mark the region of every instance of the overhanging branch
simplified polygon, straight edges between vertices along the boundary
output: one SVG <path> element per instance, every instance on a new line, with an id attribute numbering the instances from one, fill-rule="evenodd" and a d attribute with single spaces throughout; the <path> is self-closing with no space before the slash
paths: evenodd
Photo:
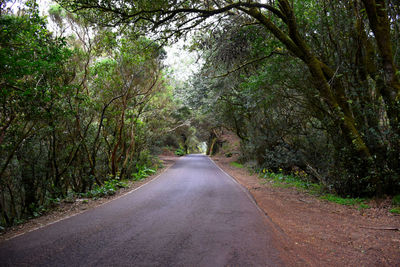
<path id="1" fill-rule="evenodd" d="M 237 71 L 247 66 L 263 60 L 272 56 L 275 54 L 283 55 L 287 55 L 285 53 L 277 52 L 278 51 L 274 51 L 269 54 L 269 55 L 259 58 L 249 61 L 235 68 L 230 70 L 227 72 L 221 75 L 211 77 L 211 79 L 219 78 L 228 76 L 229 75 L 232 73 Z"/>

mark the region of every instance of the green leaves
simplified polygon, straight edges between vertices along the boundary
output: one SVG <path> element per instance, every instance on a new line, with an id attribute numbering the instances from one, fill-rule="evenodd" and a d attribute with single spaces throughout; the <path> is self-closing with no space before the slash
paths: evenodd
<path id="1" fill-rule="evenodd" d="M 82 193 L 81 196 L 84 197 L 92 198 L 96 198 L 113 195 L 117 192 L 118 189 L 127 187 L 129 186 L 125 183 L 117 179 L 110 179 L 112 180 L 105 181 L 103 185 L 101 186 L 95 185 L 95 187 L 91 190 L 85 193 Z"/>
<path id="2" fill-rule="evenodd" d="M 174 154 L 178 156 L 184 156 L 186 153 L 184 149 L 183 148 L 179 148 L 175 150 Z"/>
<path id="3" fill-rule="evenodd" d="M 136 165 L 136 172 L 132 173 L 133 180 L 138 181 L 139 181 L 149 176 L 150 175 L 154 174 L 156 171 L 155 169 L 147 167 L 146 165 L 140 165 L 138 162 Z"/>

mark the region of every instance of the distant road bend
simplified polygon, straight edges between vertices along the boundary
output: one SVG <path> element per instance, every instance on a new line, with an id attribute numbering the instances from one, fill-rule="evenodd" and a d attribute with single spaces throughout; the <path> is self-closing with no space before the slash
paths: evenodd
<path id="1" fill-rule="evenodd" d="M 274 247 L 266 219 L 249 197 L 243 188 L 218 168 L 208 157 L 201 155 L 189 155 L 182 158 L 158 178 L 139 189 L 99 207 L 4 242 L 0 243 L 0 266 L 283 266 L 279 251 Z"/>

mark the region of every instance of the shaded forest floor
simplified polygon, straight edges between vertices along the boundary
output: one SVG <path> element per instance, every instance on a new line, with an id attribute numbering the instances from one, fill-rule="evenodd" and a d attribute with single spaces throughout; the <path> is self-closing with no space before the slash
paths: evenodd
<path id="1" fill-rule="evenodd" d="M 79 198 L 72 202 L 67 202 L 63 201 L 45 214 L 45 215 L 29 220 L 24 223 L 15 226 L 8 229 L 0 235 L 0 242 L 45 226 L 78 214 L 85 212 L 85 211 L 106 203 L 112 200 L 122 196 L 149 182 L 157 177 L 168 168 L 174 164 L 179 158 L 173 154 L 169 155 L 163 155 L 159 156 L 163 163 L 163 168 L 159 169 L 156 173 L 140 181 L 129 181 L 127 187 L 119 189 L 114 195 L 96 199 L 86 198 Z"/>
<path id="2" fill-rule="evenodd" d="M 287 188 L 277 187 L 259 178 L 256 174 L 250 175 L 247 168 L 238 168 L 234 166 L 235 156 L 228 158 L 224 156 L 214 156 L 214 161 L 224 170 L 250 191 L 259 206 L 279 229 L 294 248 L 294 252 L 309 266 L 400 266 L 400 230 L 384 230 L 384 228 L 400 228 L 400 216 L 389 213 L 390 200 L 372 200 L 367 204 L 372 208 L 364 209 L 358 209 L 352 206 L 345 206 L 327 201 L 294 188 Z"/>

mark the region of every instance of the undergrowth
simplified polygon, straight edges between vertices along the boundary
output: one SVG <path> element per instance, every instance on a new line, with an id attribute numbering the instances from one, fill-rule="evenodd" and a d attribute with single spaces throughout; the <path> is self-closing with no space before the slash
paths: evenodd
<path id="1" fill-rule="evenodd" d="M 229 164 L 232 166 L 237 168 L 241 168 L 245 167 L 241 164 L 237 162 L 234 161 Z"/>
<path id="2" fill-rule="evenodd" d="M 175 155 L 180 156 L 184 156 L 186 154 L 184 149 L 182 148 L 178 148 L 174 153 Z"/>
<path id="3" fill-rule="evenodd" d="M 132 174 L 132 177 L 134 181 L 138 181 L 143 179 L 149 176 L 150 175 L 154 174 L 156 171 L 156 169 L 150 168 L 144 165 L 141 165 L 137 164 L 136 166 L 137 172 Z"/>
<path id="4" fill-rule="evenodd" d="M 400 207 L 396 207 L 394 208 L 393 208 L 389 211 L 392 213 L 396 214 L 400 214 Z"/>
<path id="5" fill-rule="evenodd" d="M 400 194 L 399 194 L 395 196 L 394 196 L 392 200 L 392 205 L 395 206 L 395 207 L 390 210 L 390 212 L 396 214 L 400 214 Z"/>
<path id="6" fill-rule="evenodd" d="M 116 179 L 111 179 L 113 180 L 105 181 L 103 185 L 99 186 L 100 185 L 95 184 L 94 188 L 85 193 L 81 193 L 80 195 L 81 197 L 92 198 L 97 198 L 107 196 L 114 195 L 118 189 L 128 187 L 128 185 L 120 180 Z"/>
<path id="7" fill-rule="evenodd" d="M 322 196 L 319 198 L 332 202 L 343 205 L 350 206 L 357 206 L 361 209 L 370 208 L 366 203 L 368 200 L 369 199 L 361 198 L 344 198 L 331 194 L 326 194 Z"/>
<path id="8" fill-rule="evenodd" d="M 327 193 L 323 185 L 316 183 L 310 182 L 306 173 L 302 172 L 297 172 L 294 174 L 284 174 L 280 168 L 280 172 L 276 173 L 265 169 L 260 170 L 262 171 L 256 171 L 261 179 L 265 180 L 265 183 L 269 183 L 275 187 L 287 188 L 292 187 L 296 188 L 313 195 L 317 196 L 321 199 L 343 205 L 356 207 L 359 209 L 364 209 L 371 208 L 366 204 L 369 199 L 361 198 L 351 198 L 349 197 L 345 198 L 329 193 Z"/>
<path id="9" fill-rule="evenodd" d="M 119 177 L 112 179 L 110 175 L 109 180 L 105 181 L 102 185 L 94 184 L 91 190 L 84 193 L 78 193 L 70 190 L 64 198 L 57 197 L 55 198 L 47 198 L 47 205 L 35 206 L 30 207 L 33 211 L 31 216 L 15 221 L 16 225 L 23 223 L 30 219 L 39 217 L 47 213 L 48 211 L 57 206 L 62 202 L 67 203 L 74 203 L 76 198 L 88 198 L 97 199 L 102 197 L 114 195 L 119 189 L 128 187 L 128 180 L 120 180 Z M 144 165 L 137 164 L 136 167 L 137 172 L 132 174 L 132 180 L 137 181 L 141 180 L 155 173 L 158 167 L 163 168 L 161 161 L 154 168 L 150 168 Z M 0 232 L 6 229 L 4 227 L 0 226 Z M 87 203 L 89 201 L 84 199 L 83 203 Z"/>

